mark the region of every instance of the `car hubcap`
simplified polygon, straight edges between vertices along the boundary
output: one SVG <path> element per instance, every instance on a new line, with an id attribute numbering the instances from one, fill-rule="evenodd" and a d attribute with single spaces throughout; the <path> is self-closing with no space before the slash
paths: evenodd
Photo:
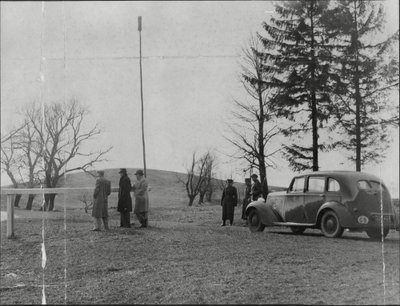
<path id="1" fill-rule="evenodd" d="M 332 233 L 336 230 L 336 221 L 333 217 L 327 219 L 325 225 L 327 232 Z"/>
<path id="2" fill-rule="evenodd" d="M 255 215 L 252 217 L 251 224 L 255 226 L 258 224 L 258 219 L 257 215 Z"/>

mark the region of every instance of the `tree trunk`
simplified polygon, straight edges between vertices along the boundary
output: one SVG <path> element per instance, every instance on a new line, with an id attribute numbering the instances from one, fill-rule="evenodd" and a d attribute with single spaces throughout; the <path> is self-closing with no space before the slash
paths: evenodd
<path id="1" fill-rule="evenodd" d="M 50 194 L 50 196 L 49 209 L 47 210 L 52 211 L 54 210 L 54 206 L 56 194 Z"/>
<path id="2" fill-rule="evenodd" d="M 212 197 L 213 191 L 208 191 L 206 194 L 206 198 L 207 202 L 211 202 L 212 201 Z"/>
<path id="3" fill-rule="evenodd" d="M 311 71 L 311 78 L 312 82 L 311 89 L 311 106 L 312 128 L 312 136 L 313 158 L 313 162 L 312 171 L 319 171 L 318 150 L 318 113 L 316 97 L 316 90 L 315 85 L 316 81 L 315 72 L 315 68 L 317 65 L 315 57 L 314 40 L 314 24 L 313 15 L 310 16 L 311 26 L 311 66 L 312 64 Z M 313 11 L 313 2 L 311 2 L 311 15 Z"/>
<path id="4" fill-rule="evenodd" d="M 195 196 L 189 196 L 189 201 L 188 206 L 192 206 L 194 201 Z"/>
<path id="5" fill-rule="evenodd" d="M 15 198 L 14 199 L 14 207 L 19 207 L 19 203 L 22 195 L 20 194 L 16 194 Z"/>
<path id="6" fill-rule="evenodd" d="M 361 102 L 360 85 L 359 69 L 358 64 L 359 64 L 358 49 L 358 32 L 356 6 L 356 2 L 354 2 L 354 24 L 355 22 L 354 29 L 354 37 L 353 41 L 355 42 L 355 55 L 356 59 L 355 62 L 355 77 L 354 81 L 355 85 L 355 93 L 356 115 L 356 171 L 361 171 L 361 117 L 360 119 L 361 106 L 362 100 Z"/>
<path id="7" fill-rule="evenodd" d="M 204 199 L 205 193 L 200 193 L 199 195 L 199 199 L 198 203 L 199 205 L 204 203 Z"/>
<path id="8" fill-rule="evenodd" d="M 44 210 L 47 211 L 53 211 L 54 207 L 54 205 L 56 194 L 45 194 L 45 199 Z"/>
<path id="9" fill-rule="evenodd" d="M 35 197 L 35 195 L 34 194 L 30 194 L 28 198 L 27 204 L 26 206 L 26 210 L 32 210 L 33 201 Z"/>

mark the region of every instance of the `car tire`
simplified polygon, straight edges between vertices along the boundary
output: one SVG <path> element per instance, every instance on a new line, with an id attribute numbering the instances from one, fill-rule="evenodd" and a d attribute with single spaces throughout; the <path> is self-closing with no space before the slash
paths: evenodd
<path id="1" fill-rule="evenodd" d="M 321 230 L 324 236 L 330 238 L 332 238 L 341 237 L 343 233 L 344 229 L 340 224 L 339 219 L 335 212 L 330 210 L 327 210 L 323 215 L 321 219 Z"/>
<path id="2" fill-rule="evenodd" d="M 291 226 L 290 228 L 293 233 L 296 234 L 302 234 L 306 229 L 306 227 L 298 226 Z"/>
<path id="3" fill-rule="evenodd" d="M 381 228 L 370 228 L 366 230 L 367 235 L 372 239 L 375 240 L 381 240 L 382 238 Z M 385 239 L 389 232 L 389 228 L 388 227 L 384 227 L 383 232 L 383 239 Z"/>
<path id="4" fill-rule="evenodd" d="M 261 232 L 264 230 L 265 226 L 266 225 L 262 224 L 261 219 L 259 213 L 256 209 L 252 209 L 249 213 L 248 218 L 248 226 L 251 232 Z"/>

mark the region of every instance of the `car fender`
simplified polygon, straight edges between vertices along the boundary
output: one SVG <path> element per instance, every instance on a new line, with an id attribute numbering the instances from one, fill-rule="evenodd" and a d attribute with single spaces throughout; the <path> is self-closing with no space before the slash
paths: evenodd
<path id="1" fill-rule="evenodd" d="M 320 225 L 320 222 L 324 211 L 329 210 L 333 210 L 337 215 L 339 219 L 340 225 L 343 227 L 354 227 L 354 225 L 358 223 L 357 222 L 354 217 L 350 214 L 346 206 L 338 202 L 327 202 L 322 205 L 318 211 L 317 216 L 317 225 Z"/>
<path id="2" fill-rule="evenodd" d="M 271 205 L 266 203 L 265 202 L 261 200 L 256 200 L 258 201 L 254 201 L 249 204 L 248 205 L 245 212 L 247 217 L 249 214 L 250 210 L 255 209 L 259 212 L 259 215 L 261 219 L 261 222 L 265 225 L 272 225 L 276 222 L 281 222 L 278 218 L 276 213 Z"/>

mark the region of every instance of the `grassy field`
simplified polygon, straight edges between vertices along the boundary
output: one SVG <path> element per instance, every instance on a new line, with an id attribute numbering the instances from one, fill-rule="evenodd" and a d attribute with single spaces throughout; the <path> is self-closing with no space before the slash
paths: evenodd
<path id="1" fill-rule="evenodd" d="M 91 232 L 92 220 L 90 213 L 85 213 L 84 204 L 78 199 L 83 195 L 71 193 L 64 197 L 57 197 L 56 212 L 38 212 L 39 200 L 35 203 L 34 212 L 16 208 L 16 239 L 5 239 L 6 222 L 1 222 L 0 304 L 40 304 L 44 293 L 48 304 L 273 304 L 400 304 L 400 245 L 399 232 L 391 231 L 383 244 L 369 239 L 365 233 L 345 233 L 341 239 L 327 239 L 317 230 L 308 230 L 302 235 L 298 236 L 283 228 L 269 228 L 258 234 L 251 233 L 240 219 L 241 207 L 236 208 L 234 227 L 220 227 L 221 209 L 218 202 L 219 193 L 214 202 L 188 207 L 183 188 L 175 181 L 176 173 L 152 170 L 148 174 L 151 187 L 150 198 L 149 229 L 123 229 L 119 228 L 119 215 L 116 211 L 116 194 L 110 197 L 109 208 L 111 231 Z M 66 186 L 93 187 L 94 179 L 82 174 L 67 176 Z M 118 170 L 105 171 L 115 187 L 118 180 Z M 42 268 L 42 246 L 43 240 L 47 256 L 46 267 Z M 1 207 L 4 211 L 4 200 Z"/>

